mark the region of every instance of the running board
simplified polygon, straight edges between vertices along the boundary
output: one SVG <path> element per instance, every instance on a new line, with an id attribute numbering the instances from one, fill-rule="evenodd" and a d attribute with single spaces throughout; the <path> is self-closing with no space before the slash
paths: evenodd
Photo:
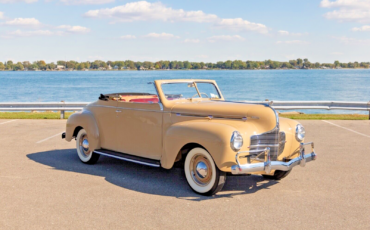
<path id="1" fill-rule="evenodd" d="M 113 151 L 104 149 L 98 149 L 100 150 L 95 150 L 94 153 L 95 153 L 106 156 L 122 160 L 135 163 L 153 167 L 160 167 L 160 161 L 131 155 Z"/>

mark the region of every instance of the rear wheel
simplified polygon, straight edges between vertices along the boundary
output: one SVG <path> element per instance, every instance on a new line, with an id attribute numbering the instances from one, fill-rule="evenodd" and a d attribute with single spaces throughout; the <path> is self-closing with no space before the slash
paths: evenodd
<path id="1" fill-rule="evenodd" d="M 90 149 L 89 145 L 89 141 L 87 133 L 84 129 L 81 129 L 78 133 L 76 140 L 76 147 L 79 158 L 83 163 L 88 164 L 95 164 L 98 160 L 100 155 L 93 152 L 94 151 Z"/>
<path id="2" fill-rule="evenodd" d="M 185 160 L 184 167 L 185 175 L 188 183 L 192 190 L 199 194 L 204 195 L 210 196 L 215 194 L 220 191 L 223 187 L 225 183 L 226 179 L 226 173 L 219 170 L 215 164 L 211 156 L 205 149 L 201 148 L 193 148 L 187 155 Z"/>
<path id="3" fill-rule="evenodd" d="M 263 177 L 267 179 L 280 180 L 286 177 L 292 170 L 284 171 L 276 170 L 274 173 L 274 175 L 263 175 Z"/>

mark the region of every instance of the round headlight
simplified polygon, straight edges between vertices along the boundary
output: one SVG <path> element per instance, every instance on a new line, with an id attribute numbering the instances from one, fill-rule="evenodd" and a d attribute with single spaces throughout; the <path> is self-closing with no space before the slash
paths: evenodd
<path id="1" fill-rule="evenodd" d="M 234 151 L 239 151 L 243 145 L 243 139 L 241 135 L 238 131 L 234 131 L 232 134 L 230 143 L 231 147 Z"/>
<path id="2" fill-rule="evenodd" d="M 297 141 L 302 142 L 305 136 L 305 131 L 304 127 L 300 124 L 299 123 L 296 127 L 296 132 L 295 136 Z"/>

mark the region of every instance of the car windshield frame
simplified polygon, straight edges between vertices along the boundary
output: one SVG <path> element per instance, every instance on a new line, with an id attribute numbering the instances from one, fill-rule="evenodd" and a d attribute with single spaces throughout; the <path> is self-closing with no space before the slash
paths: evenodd
<path id="1" fill-rule="evenodd" d="M 218 87 L 214 82 L 206 81 L 180 81 L 172 82 L 168 81 L 170 82 L 163 82 L 160 84 L 161 90 L 167 101 L 171 101 L 176 100 L 174 101 L 181 100 L 195 100 L 193 99 L 200 100 L 204 99 L 211 100 L 222 100 L 223 98 L 223 97 Z M 164 85 L 168 85 L 171 84 L 194 84 L 195 92 L 196 94 L 197 92 L 197 97 L 185 98 L 187 97 L 172 98 L 172 100 L 170 100 L 165 96 L 168 95 L 164 91 L 162 86 Z M 207 83 L 213 85 L 217 94 L 218 98 L 206 97 L 202 97 L 202 92 L 199 91 L 197 83 Z M 180 95 L 182 94 L 177 94 Z"/>

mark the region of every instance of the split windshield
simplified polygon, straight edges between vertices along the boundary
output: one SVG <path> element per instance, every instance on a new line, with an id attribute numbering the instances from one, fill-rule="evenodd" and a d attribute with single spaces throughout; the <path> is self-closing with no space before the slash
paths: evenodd
<path id="1" fill-rule="evenodd" d="M 179 82 L 177 83 L 165 83 L 161 85 L 162 90 L 165 95 L 167 100 L 189 99 L 196 98 L 219 99 L 221 98 L 220 94 L 219 94 L 217 89 L 214 84 L 207 82 Z"/>

